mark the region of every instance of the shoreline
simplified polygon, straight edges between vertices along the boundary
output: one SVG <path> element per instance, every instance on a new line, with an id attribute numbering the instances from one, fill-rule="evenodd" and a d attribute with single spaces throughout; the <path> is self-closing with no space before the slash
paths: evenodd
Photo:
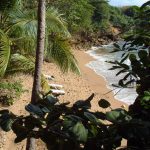
<path id="1" fill-rule="evenodd" d="M 103 98 L 104 99 L 108 100 L 111 104 L 113 109 L 114 108 L 118 108 L 122 106 L 122 105 L 126 105 L 124 106 L 128 107 L 128 104 L 125 103 L 116 99 L 115 99 L 113 91 L 107 87 L 107 80 L 101 75 L 97 75 L 96 72 L 87 66 L 85 65 L 87 64 L 91 61 L 95 60 L 94 58 L 87 53 L 84 52 L 86 51 L 76 50 L 75 53 L 75 55 L 79 63 L 79 66 L 81 70 L 82 76 L 82 77 L 87 80 L 86 81 L 93 91 L 95 91 L 97 96 L 96 97 L 100 96 L 99 97 L 99 100 Z M 97 107 L 98 106 L 94 106 L 95 110 Z M 106 94 L 107 93 L 109 94 Z"/>

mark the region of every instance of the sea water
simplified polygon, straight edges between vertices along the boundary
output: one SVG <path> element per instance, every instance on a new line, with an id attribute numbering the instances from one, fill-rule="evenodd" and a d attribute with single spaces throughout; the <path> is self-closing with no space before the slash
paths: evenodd
<path id="1" fill-rule="evenodd" d="M 117 100 L 122 101 L 130 105 L 131 104 L 135 101 L 135 99 L 137 96 L 135 88 L 117 88 L 111 85 L 113 84 L 117 85 L 119 80 L 123 77 L 124 77 L 125 74 L 122 74 L 118 76 L 116 76 L 116 73 L 120 70 L 108 70 L 114 65 L 107 62 L 105 61 L 112 61 L 121 59 L 121 54 L 117 53 L 111 53 L 109 52 L 113 51 L 113 43 L 108 44 L 110 45 L 103 45 L 100 47 L 92 47 L 91 50 L 87 51 L 86 53 L 87 53 L 95 59 L 94 61 L 91 61 L 87 64 L 85 65 L 87 66 L 96 72 L 97 75 L 103 76 L 107 83 L 107 88 L 108 88 L 114 92 L 114 95 Z M 129 63 L 128 61 L 125 63 Z M 104 94 L 106 94 L 105 92 Z"/>

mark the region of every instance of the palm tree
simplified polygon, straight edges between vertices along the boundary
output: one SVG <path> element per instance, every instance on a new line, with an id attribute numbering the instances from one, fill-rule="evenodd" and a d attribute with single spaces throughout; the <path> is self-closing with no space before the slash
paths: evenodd
<path id="1" fill-rule="evenodd" d="M 2 14 L 4 16 L 0 23 L 0 76 L 2 77 L 7 73 L 11 73 L 15 72 L 20 71 L 24 72 L 29 71 L 33 72 L 34 68 L 34 62 L 33 58 L 30 57 L 35 55 L 36 40 L 37 32 L 37 13 L 36 15 L 37 8 L 33 6 L 33 9 L 28 9 L 22 8 L 22 5 L 20 0 L 15 0 L 17 1 L 16 6 L 12 9 Z M 56 9 L 52 8 L 47 8 L 46 11 L 46 20 L 45 51 L 45 55 L 50 59 L 56 62 L 64 72 L 65 71 L 71 70 L 79 73 L 79 69 L 78 69 L 76 60 L 72 54 L 71 50 L 70 52 L 70 47 L 68 43 L 68 39 L 70 35 L 65 25 L 66 24 L 64 20 L 62 19 L 61 14 L 58 13 Z M 50 39 L 53 39 L 51 38 L 55 33 L 55 39 L 57 39 L 56 41 Z M 62 61 L 61 57 L 60 53 L 64 55 L 64 61 Z M 57 42 L 59 46 L 56 48 Z M 60 38 L 61 37 L 63 37 L 63 40 Z M 19 9 L 14 9 L 16 8 L 21 8 Z M 60 39 L 58 40 L 57 36 Z M 11 62 L 13 62 L 14 66 Z M 61 60 L 62 62 L 60 63 Z"/>

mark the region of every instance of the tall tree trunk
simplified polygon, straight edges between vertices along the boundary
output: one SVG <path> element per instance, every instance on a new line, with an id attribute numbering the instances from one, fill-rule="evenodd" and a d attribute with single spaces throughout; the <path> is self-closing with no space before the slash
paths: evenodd
<path id="1" fill-rule="evenodd" d="M 37 42 L 36 58 L 35 67 L 34 79 L 32 93 L 31 103 L 34 104 L 38 101 L 39 97 L 39 93 L 41 80 L 41 73 L 43 61 L 44 49 L 45 33 L 45 0 L 39 0 L 38 9 L 38 25 Z"/>
<path id="2" fill-rule="evenodd" d="M 36 104 L 39 99 L 39 95 L 41 80 L 41 74 L 43 61 L 44 51 L 45 34 L 45 0 L 39 0 L 38 7 L 38 25 L 37 38 L 37 42 L 36 57 L 35 66 L 34 79 L 32 93 L 31 102 L 32 104 Z M 26 150 L 35 150 L 36 148 L 35 139 L 33 138 L 28 138 L 27 141 Z"/>

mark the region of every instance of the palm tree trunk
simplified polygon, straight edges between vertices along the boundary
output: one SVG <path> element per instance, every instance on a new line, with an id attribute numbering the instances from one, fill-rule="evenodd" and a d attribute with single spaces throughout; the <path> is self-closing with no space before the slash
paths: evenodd
<path id="1" fill-rule="evenodd" d="M 38 101 L 39 97 L 40 84 L 41 78 L 41 73 L 43 61 L 44 49 L 45 33 L 45 0 L 39 0 L 38 11 L 38 25 L 37 42 L 36 58 L 35 67 L 34 79 L 32 93 L 31 103 L 34 104 Z"/>
<path id="2" fill-rule="evenodd" d="M 34 79 L 32 91 L 31 103 L 33 104 L 37 104 L 36 103 L 39 99 L 39 95 L 41 79 L 41 74 L 43 61 L 44 51 L 45 32 L 45 0 L 39 0 L 38 9 L 38 25 L 37 38 L 37 42 L 36 57 L 35 66 Z M 36 149 L 36 145 L 35 140 L 34 138 L 28 138 L 27 141 L 26 150 L 34 150 Z"/>

